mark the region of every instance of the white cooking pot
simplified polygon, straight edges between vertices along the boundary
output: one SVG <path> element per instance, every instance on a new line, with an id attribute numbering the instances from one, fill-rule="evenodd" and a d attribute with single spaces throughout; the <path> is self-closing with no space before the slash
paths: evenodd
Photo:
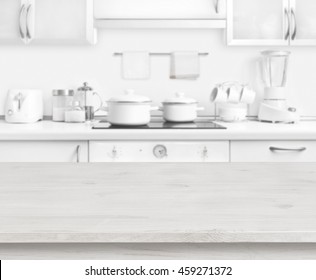
<path id="1" fill-rule="evenodd" d="M 176 97 L 169 99 L 165 100 L 162 104 L 163 104 L 163 107 L 159 109 L 164 112 L 163 113 L 163 117 L 166 121 L 171 122 L 176 122 L 180 123 L 187 122 L 192 122 L 196 120 L 198 111 L 202 111 L 205 109 L 203 108 L 199 108 L 197 107 L 198 103 L 195 99 L 185 97 L 183 93 L 176 93 Z"/>
<path id="2" fill-rule="evenodd" d="M 151 111 L 159 109 L 151 106 L 151 100 L 146 97 L 134 94 L 134 90 L 127 90 L 125 95 L 124 95 L 110 99 L 107 103 L 108 118 L 108 122 L 114 125 L 129 126 L 137 126 L 146 125 L 150 122 L 151 118 Z"/>

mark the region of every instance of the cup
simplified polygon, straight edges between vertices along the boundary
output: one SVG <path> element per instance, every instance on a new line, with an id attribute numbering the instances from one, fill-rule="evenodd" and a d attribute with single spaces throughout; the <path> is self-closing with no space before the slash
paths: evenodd
<path id="1" fill-rule="evenodd" d="M 222 86 L 218 86 L 213 89 L 213 90 L 210 97 L 210 101 L 213 103 L 223 103 L 227 102 L 228 96 L 227 92 Z"/>
<path id="2" fill-rule="evenodd" d="M 256 94 L 250 87 L 246 86 L 243 89 L 241 94 L 240 103 L 248 104 L 252 104 L 255 100 Z"/>
<path id="3" fill-rule="evenodd" d="M 239 85 L 234 85 L 230 87 L 228 91 L 228 102 L 233 103 L 239 103 L 241 98 L 241 94 L 243 89 L 243 87 Z"/>

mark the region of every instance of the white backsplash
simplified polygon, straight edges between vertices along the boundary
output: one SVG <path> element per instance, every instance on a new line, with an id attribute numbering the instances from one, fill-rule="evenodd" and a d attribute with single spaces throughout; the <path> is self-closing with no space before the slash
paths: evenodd
<path id="1" fill-rule="evenodd" d="M 156 104 L 178 91 L 183 91 L 189 96 L 196 98 L 207 108 L 206 113 L 213 114 L 213 107 L 208 101 L 211 90 L 216 83 L 227 81 L 238 81 L 251 84 L 257 91 L 259 96 L 255 104 L 251 106 L 251 114 L 256 116 L 263 89 L 260 77 L 257 72 L 257 66 L 260 51 L 268 48 L 248 47 L 226 47 L 224 31 L 216 30 L 103 30 L 99 32 L 99 43 L 95 46 L 14 46 L 4 45 L 0 46 L 0 115 L 3 115 L 3 107 L 6 94 L 9 88 L 36 88 L 44 90 L 45 102 L 45 115 L 51 115 L 51 93 L 53 88 L 78 88 L 82 82 L 87 81 L 106 99 L 122 93 L 125 88 L 133 88 L 140 94 L 150 96 Z M 194 50 L 211 53 L 206 57 L 201 57 L 201 78 L 196 81 L 169 80 L 170 57 L 151 57 L 151 79 L 142 81 L 129 81 L 121 79 L 121 58 L 113 56 L 113 52 L 120 52 L 125 50 L 147 50 L 153 52 L 169 52 L 175 50 Z M 292 52 L 289 68 L 288 82 L 289 104 L 298 107 L 304 116 L 316 116 L 316 48 L 307 48 L 293 47 L 289 48 Z"/>

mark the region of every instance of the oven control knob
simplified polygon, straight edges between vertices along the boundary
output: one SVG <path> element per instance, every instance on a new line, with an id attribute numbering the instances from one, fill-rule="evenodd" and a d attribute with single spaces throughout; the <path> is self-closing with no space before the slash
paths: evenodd
<path id="1" fill-rule="evenodd" d="M 202 156 L 203 160 L 206 160 L 208 157 L 208 151 L 207 147 L 204 147 L 203 151 L 202 152 Z"/>
<path id="2" fill-rule="evenodd" d="M 153 153 L 156 158 L 161 159 L 166 158 L 168 156 L 167 152 L 167 148 L 163 145 L 156 145 L 153 150 Z"/>
<path id="3" fill-rule="evenodd" d="M 118 157 L 118 152 L 116 147 L 114 146 L 112 150 L 111 155 L 112 159 L 117 159 Z"/>

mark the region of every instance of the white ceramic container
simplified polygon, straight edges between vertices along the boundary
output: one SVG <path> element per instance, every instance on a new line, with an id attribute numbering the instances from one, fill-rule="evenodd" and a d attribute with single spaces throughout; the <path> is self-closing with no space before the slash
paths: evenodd
<path id="1" fill-rule="evenodd" d="M 163 102 L 163 107 L 159 110 L 163 111 L 163 118 L 168 122 L 175 122 L 179 123 L 188 122 L 193 122 L 197 117 L 197 112 L 200 111 L 204 110 L 204 108 L 198 108 L 198 102 L 194 99 L 185 97 L 183 93 L 176 93 L 176 97 L 169 99 L 168 99 Z"/>

